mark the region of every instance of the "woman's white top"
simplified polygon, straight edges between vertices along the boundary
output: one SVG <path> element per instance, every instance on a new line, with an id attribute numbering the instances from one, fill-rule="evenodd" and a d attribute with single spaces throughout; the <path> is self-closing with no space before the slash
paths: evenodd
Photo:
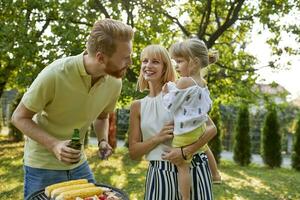
<path id="1" fill-rule="evenodd" d="M 185 133 L 189 132 L 197 128 L 207 122 L 208 116 L 207 114 L 211 108 L 212 102 L 210 97 L 210 93 L 207 87 L 201 87 L 192 79 L 194 81 L 195 85 L 189 87 L 184 89 L 178 89 L 174 82 L 167 82 L 168 93 L 163 94 L 163 103 L 165 108 L 170 111 L 173 116 L 174 122 L 174 135 L 181 135 Z"/>
<path id="2" fill-rule="evenodd" d="M 163 105 L 162 98 L 162 93 L 161 93 L 155 97 L 149 97 L 147 96 L 140 100 L 141 106 L 141 129 L 143 140 L 146 140 L 152 137 L 160 132 L 165 123 L 172 122 L 173 122 L 173 116 L 167 111 Z M 161 156 L 165 149 L 171 146 L 171 139 L 168 143 L 162 144 L 161 144 L 156 147 L 146 155 L 146 159 L 149 160 L 162 160 Z"/>

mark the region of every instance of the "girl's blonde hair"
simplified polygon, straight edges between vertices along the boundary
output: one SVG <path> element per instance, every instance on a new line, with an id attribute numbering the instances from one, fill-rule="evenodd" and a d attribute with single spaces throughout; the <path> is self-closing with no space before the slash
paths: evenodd
<path id="1" fill-rule="evenodd" d="M 172 58 L 175 57 L 182 57 L 189 61 L 189 67 L 191 62 L 197 63 L 199 67 L 203 69 L 204 68 L 211 64 L 216 62 L 218 59 L 218 54 L 217 52 L 213 52 L 209 53 L 207 48 L 204 42 L 198 39 L 194 38 L 190 39 L 188 39 L 184 41 L 173 44 L 170 49 L 170 53 Z"/>
<path id="2" fill-rule="evenodd" d="M 142 50 L 140 58 L 141 62 L 142 62 L 145 57 L 154 57 L 162 61 L 163 63 L 163 73 L 161 79 L 161 81 L 162 85 L 168 82 L 169 81 L 175 81 L 176 77 L 176 73 L 174 68 L 172 65 L 170 56 L 168 52 L 164 47 L 160 45 L 155 44 L 153 45 L 149 45 Z M 142 71 L 143 70 L 141 67 L 140 74 L 138 79 L 138 83 L 137 87 L 141 92 L 145 90 L 149 89 L 149 84 L 147 83 L 149 82 L 144 79 Z"/>

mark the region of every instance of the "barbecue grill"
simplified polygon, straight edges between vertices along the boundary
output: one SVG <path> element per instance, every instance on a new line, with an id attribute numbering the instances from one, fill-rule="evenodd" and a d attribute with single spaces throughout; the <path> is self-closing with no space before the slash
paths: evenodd
<path id="1" fill-rule="evenodd" d="M 114 192 L 115 192 L 117 197 L 121 198 L 123 200 L 129 200 L 129 199 L 126 193 L 119 189 L 105 184 L 96 184 L 96 186 L 105 187 L 110 189 Z M 26 198 L 26 200 L 52 200 L 46 196 L 44 192 L 44 189 L 43 189 L 41 190 L 40 190 L 36 192 L 35 192 Z"/>

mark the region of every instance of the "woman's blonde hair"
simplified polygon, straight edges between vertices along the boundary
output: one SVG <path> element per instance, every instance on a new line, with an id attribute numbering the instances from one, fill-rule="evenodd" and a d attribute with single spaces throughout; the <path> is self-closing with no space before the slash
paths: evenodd
<path id="1" fill-rule="evenodd" d="M 141 62 L 142 62 L 145 57 L 154 57 L 162 61 L 163 63 L 163 73 L 161 79 L 161 81 L 162 85 L 168 82 L 169 81 L 175 81 L 176 77 L 176 73 L 174 68 L 172 64 L 170 56 L 168 52 L 164 47 L 160 45 L 155 44 L 153 45 L 149 45 L 142 50 L 140 58 Z M 138 83 L 137 87 L 141 92 L 145 90 L 149 89 L 149 84 L 147 83 L 149 82 L 144 79 L 142 71 L 143 70 L 141 67 L 140 74 L 138 79 Z"/>
<path id="2" fill-rule="evenodd" d="M 170 53 L 172 58 L 175 57 L 182 57 L 186 59 L 189 63 L 193 62 L 197 64 L 200 68 L 204 68 L 211 64 L 216 62 L 218 59 L 218 54 L 217 52 L 213 52 L 209 53 L 207 48 L 204 42 L 198 39 L 194 38 L 190 39 L 188 39 L 184 41 L 173 44 L 170 49 Z"/>
<path id="3" fill-rule="evenodd" d="M 134 33 L 132 27 L 123 23 L 120 21 L 115 20 L 111 19 L 105 19 L 97 21 L 94 25 L 91 32 L 87 42 L 87 48 L 88 54 L 95 56 L 97 52 L 101 52 L 106 54 L 106 55 L 110 56 L 115 52 L 116 48 L 116 42 L 119 41 L 128 41 L 132 40 Z"/>

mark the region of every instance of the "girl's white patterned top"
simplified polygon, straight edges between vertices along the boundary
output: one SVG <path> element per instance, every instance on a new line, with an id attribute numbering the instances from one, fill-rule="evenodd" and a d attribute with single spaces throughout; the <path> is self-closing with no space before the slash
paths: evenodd
<path id="1" fill-rule="evenodd" d="M 174 135 L 180 135 L 189 132 L 197 128 L 207 122 L 208 116 L 207 114 L 211 108 L 212 104 L 210 97 L 210 93 L 207 87 L 201 87 L 192 79 L 196 84 L 184 89 L 178 89 L 175 82 L 169 82 L 165 85 L 168 89 L 168 93 L 163 93 L 163 104 L 166 109 L 170 111 L 174 118 Z"/>

